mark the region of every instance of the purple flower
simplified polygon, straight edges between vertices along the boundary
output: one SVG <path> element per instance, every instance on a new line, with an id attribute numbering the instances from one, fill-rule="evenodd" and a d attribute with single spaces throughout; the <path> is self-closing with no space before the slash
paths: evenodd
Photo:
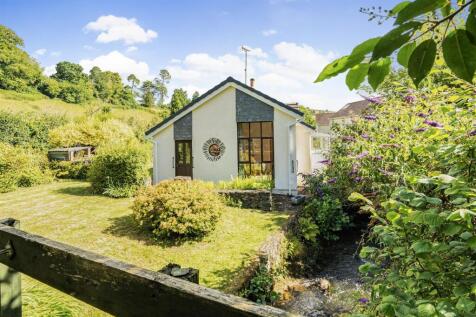
<path id="1" fill-rule="evenodd" d="M 368 154 L 368 151 L 365 151 L 361 153 L 356 156 L 356 158 L 360 159 L 365 157 L 368 156 L 369 152 Z"/>
<path id="2" fill-rule="evenodd" d="M 357 164 L 353 164 L 352 167 L 351 172 L 350 170 L 349 175 L 354 175 L 358 174 L 359 170 L 359 167 L 361 167 Z"/>
<path id="3" fill-rule="evenodd" d="M 328 165 L 332 162 L 328 159 L 320 161 L 317 163 L 326 164 L 324 165 Z"/>
<path id="4" fill-rule="evenodd" d="M 359 301 L 359 303 L 363 304 L 367 304 L 369 301 L 369 299 L 367 298 L 360 298 Z"/>
<path id="5" fill-rule="evenodd" d="M 358 176 L 353 179 L 355 183 L 356 182 L 360 182 L 362 179 L 362 178 Z"/>
<path id="6" fill-rule="evenodd" d="M 394 134 L 390 134 L 389 137 L 391 138 L 395 138 L 395 135 Z"/>
<path id="7" fill-rule="evenodd" d="M 376 156 L 373 158 L 377 160 L 381 160 L 384 158 L 380 155 Z"/>
<path id="8" fill-rule="evenodd" d="M 419 133 L 422 132 L 426 131 L 428 129 L 424 128 L 419 128 L 415 129 L 415 132 Z"/>
<path id="9" fill-rule="evenodd" d="M 414 95 L 410 94 L 406 96 L 405 97 L 404 99 L 406 103 L 412 103 L 416 101 L 416 97 Z"/>
<path id="10" fill-rule="evenodd" d="M 368 140 L 370 138 L 369 135 L 364 133 L 365 134 L 361 134 L 361 137 L 364 139 Z"/>
<path id="11" fill-rule="evenodd" d="M 373 121 L 377 120 L 377 117 L 374 115 L 366 115 L 365 114 L 364 119 L 368 120 Z"/>
<path id="12" fill-rule="evenodd" d="M 345 141 L 346 141 L 350 142 L 355 141 L 355 138 L 351 136 L 344 136 L 341 138 Z"/>
<path id="13" fill-rule="evenodd" d="M 428 119 L 424 120 L 424 123 L 433 127 L 441 128 L 444 126 L 439 123 L 435 121 L 427 120 Z"/>
<path id="14" fill-rule="evenodd" d="M 331 178 L 326 182 L 329 184 L 333 184 L 337 182 L 337 178 Z"/>
<path id="15" fill-rule="evenodd" d="M 381 97 L 364 97 L 365 99 L 374 104 L 380 105 L 383 104 L 383 101 Z"/>
<path id="16" fill-rule="evenodd" d="M 418 117 L 424 118 L 428 117 L 428 115 L 420 112 L 420 113 L 417 114 Z"/>
<path id="17" fill-rule="evenodd" d="M 470 136 L 476 136 L 476 130 L 474 130 L 470 132 L 469 135 Z"/>

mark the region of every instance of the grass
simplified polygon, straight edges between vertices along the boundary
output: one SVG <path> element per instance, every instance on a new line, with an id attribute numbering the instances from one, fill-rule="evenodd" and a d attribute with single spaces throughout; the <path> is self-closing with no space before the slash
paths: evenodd
<path id="1" fill-rule="evenodd" d="M 14 91 L 0 90 L 0 110 L 15 113 L 21 112 L 36 113 L 65 116 L 69 119 L 73 119 L 79 117 L 95 113 L 104 106 L 109 105 L 98 100 L 92 101 L 86 104 L 70 104 L 58 99 L 51 99 L 39 93 L 19 93 Z M 131 109 L 118 106 L 112 106 L 111 112 L 113 118 L 126 122 L 147 128 L 157 123 L 162 120 L 163 116 L 158 109 L 138 108 Z"/>
<path id="2" fill-rule="evenodd" d="M 12 217 L 20 220 L 21 229 L 39 235 L 153 270 L 158 270 L 170 262 L 177 263 L 186 267 L 193 267 L 200 270 L 200 284 L 217 289 L 224 289 L 232 278 L 242 270 L 243 264 L 252 256 L 267 237 L 285 222 L 287 215 L 280 213 L 268 213 L 227 207 L 216 230 L 201 241 L 186 242 L 180 245 L 169 245 L 158 242 L 137 228 L 131 216 L 131 199 L 114 199 L 91 194 L 88 182 L 63 181 L 25 189 L 0 195 L 0 218 Z M 25 316 L 104 316 L 105 314 L 85 304 L 27 277 L 23 275 L 23 303 Z"/>
<path id="3" fill-rule="evenodd" d="M 272 178 L 268 176 L 255 176 L 253 177 L 237 177 L 232 179 L 228 181 L 221 181 L 215 186 L 219 189 L 230 189 L 249 190 L 266 189 L 270 190 L 273 189 L 274 185 Z"/>

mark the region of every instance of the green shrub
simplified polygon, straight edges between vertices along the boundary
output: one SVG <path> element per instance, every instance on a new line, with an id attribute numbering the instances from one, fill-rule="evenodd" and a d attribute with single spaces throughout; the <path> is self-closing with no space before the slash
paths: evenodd
<path id="1" fill-rule="evenodd" d="M 126 124 L 118 120 L 112 119 L 103 121 L 93 118 L 89 118 L 66 124 L 50 131 L 49 136 L 49 143 L 51 147 L 68 147 L 82 145 L 95 146 L 99 146 L 114 143 L 123 143 L 135 139 L 134 131 Z"/>
<path id="2" fill-rule="evenodd" d="M 273 291 L 274 283 L 274 277 L 272 273 L 268 271 L 266 267 L 260 266 L 257 271 L 254 277 L 250 281 L 249 285 L 243 292 L 243 296 L 258 303 L 263 304 L 272 304 L 276 302 L 280 297 L 279 293 Z"/>
<path id="3" fill-rule="evenodd" d="M 274 183 L 272 178 L 268 176 L 256 176 L 252 177 L 236 177 L 229 181 L 220 181 L 217 185 L 217 189 L 234 189 L 247 190 L 266 189 L 270 190 L 274 188 Z"/>
<path id="4" fill-rule="evenodd" d="M 93 158 L 88 175 L 90 181 L 94 192 L 107 195 L 113 197 L 127 197 L 132 196 L 137 189 L 144 185 L 149 175 L 148 171 L 149 165 L 149 152 L 144 146 L 134 142 L 121 144 L 113 144 L 99 148 Z"/>
<path id="5" fill-rule="evenodd" d="M 66 122 L 65 117 L 52 115 L 41 115 L 30 113 L 20 113 L 14 114 L 0 110 L 0 142 L 7 143 L 12 145 L 40 149 L 48 149 L 48 136 L 49 130 L 58 127 Z"/>
<path id="6" fill-rule="evenodd" d="M 56 178 L 77 179 L 83 180 L 87 178 L 87 174 L 89 170 L 90 163 L 83 161 L 51 161 L 50 164 L 50 168 L 54 174 Z"/>
<path id="7" fill-rule="evenodd" d="M 171 180 L 165 180 L 154 186 L 149 187 L 141 191 L 136 197 L 132 208 L 136 219 L 142 227 L 152 231 L 153 234 L 158 237 L 193 237 L 202 236 L 214 230 L 216 224 L 220 216 L 223 205 L 221 199 L 215 192 L 212 185 L 201 181 Z"/>
<path id="8" fill-rule="evenodd" d="M 53 177 L 48 167 L 48 163 L 45 155 L 43 155 L 31 149 L 26 149 L 12 146 L 12 145 L 4 143 L 0 143 L 0 192 L 5 192 L 12 191 L 19 187 L 28 187 L 52 181 Z"/>

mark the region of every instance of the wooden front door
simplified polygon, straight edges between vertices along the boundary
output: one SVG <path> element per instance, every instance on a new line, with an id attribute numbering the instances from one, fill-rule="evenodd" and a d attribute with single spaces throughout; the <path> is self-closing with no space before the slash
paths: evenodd
<path id="1" fill-rule="evenodd" d="M 184 176 L 193 177 L 193 167 L 192 146 L 192 141 L 188 140 L 187 141 L 181 140 L 177 140 L 175 143 L 175 176 Z"/>

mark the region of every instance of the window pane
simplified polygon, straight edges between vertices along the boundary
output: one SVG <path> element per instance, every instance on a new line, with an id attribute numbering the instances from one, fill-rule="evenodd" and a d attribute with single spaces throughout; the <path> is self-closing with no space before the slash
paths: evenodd
<path id="1" fill-rule="evenodd" d="M 261 164 L 257 163 L 259 164 L 251 164 L 251 168 L 250 175 L 253 176 L 257 176 L 262 174 L 261 169 Z"/>
<path id="2" fill-rule="evenodd" d="M 262 139 L 263 145 L 263 162 L 269 162 L 273 161 L 273 140 L 271 139 Z"/>
<path id="3" fill-rule="evenodd" d="M 260 122 L 254 122 L 250 123 L 250 136 L 253 137 L 260 137 L 261 135 L 261 127 Z"/>
<path id="4" fill-rule="evenodd" d="M 259 163 L 262 161 L 261 150 L 261 139 L 251 139 L 251 162 L 254 162 Z"/>
<path id="5" fill-rule="evenodd" d="M 183 143 L 179 142 L 180 143 L 177 143 L 178 148 L 177 151 L 177 160 L 179 164 L 183 164 L 184 163 L 183 160 L 184 160 L 183 153 L 184 152 L 183 149 Z"/>
<path id="6" fill-rule="evenodd" d="M 185 164 L 191 164 L 191 144 L 187 142 L 188 143 L 184 143 L 184 147 L 185 151 L 184 155 L 185 157 Z"/>
<path id="7" fill-rule="evenodd" d="M 249 140 L 247 139 L 240 139 L 239 142 L 239 161 L 242 162 L 249 162 L 250 158 L 249 157 Z"/>
<path id="8" fill-rule="evenodd" d="M 248 138 L 249 136 L 249 123 L 238 123 L 238 136 L 241 138 Z"/>
<path id="9" fill-rule="evenodd" d="M 270 122 L 262 122 L 262 137 L 273 137 L 273 132 L 272 123 Z"/>
<path id="10" fill-rule="evenodd" d="M 264 163 L 262 164 L 263 174 L 266 175 L 272 175 L 273 171 L 273 164 L 271 163 Z"/>

